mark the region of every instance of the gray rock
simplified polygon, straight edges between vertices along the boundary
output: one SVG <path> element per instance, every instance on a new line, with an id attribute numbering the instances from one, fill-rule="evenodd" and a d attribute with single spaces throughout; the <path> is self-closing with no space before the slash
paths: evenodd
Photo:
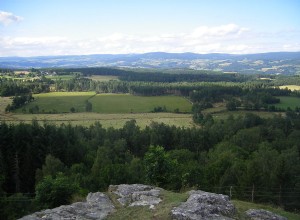
<path id="1" fill-rule="evenodd" d="M 175 208 L 171 211 L 172 218 L 178 220 L 200 220 L 204 219 L 206 220 L 213 219 L 215 220 L 220 219 L 226 220 L 233 219 L 235 212 L 235 208 L 233 204 L 229 201 L 229 197 L 225 195 L 219 194 L 210 193 L 202 191 L 190 191 L 189 193 L 190 195 L 186 202 L 183 203 L 179 206 Z"/>
<path id="2" fill-rule="evenodd" d="M 109 191 L 119 196 L 118 200 L 122 206 L 149 206 L 152 210 L 154 207 L 154 205 L 156 205 L 162 201 L 159 197 L 161 189 L 159 188 L 141 184 L 133 184 L 129 185 L 125 184 L 121 184 L 123 185 L 112 185 L 109 187 Z"/>
<path id="3" fill-rule="evenodd" d="M 100 220 L 105 218 L 109 214 L 115 211 L 115 207 L 110 200 L 105 194 L 98 192 L 94 193 L 89 193 L 86 199 L 86 202 L 78 202 L 70 205 L 66 205 L 58 207 L 53 209 L 49 209 L 34 213 L 24 217 L 20 220 L 41 220 L 39 219 L 48 220 L 60 220 L 64 219 L 73 220 Z"/>
<path id="4" fill-rule="evenodd" d="M 269 211 L 261 209 L 250 209 L 246 211 L 246 216 L 250 218 L 252 220 L 287 220 L 287 218 L 281 216 Z"/>

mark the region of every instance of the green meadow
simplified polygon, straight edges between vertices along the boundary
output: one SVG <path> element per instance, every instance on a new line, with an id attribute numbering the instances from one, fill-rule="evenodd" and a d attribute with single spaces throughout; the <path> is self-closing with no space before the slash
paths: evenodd
<path id="1" fill-rule="evenodd" d="M 162 107 L 166 107 L 167 112 L 174 112 L 175 109 L 177 109 L 181 112 L 191 112 L 191 106 L 190 102 L 183 98 L 178 96 L 135 96 L 127 94 L 99 94 L 96 96 L 89 100 L 92 103 L 94 112 L 105 113 L 136 113 L 151 112 L 154 108 L 159 106 Z"/>
<path id="2" fill-rule="evenodd" d="M 276 98 L 280 98 L 280 103 L 276 104 L 275 106 L 278 108 L 287 109 L 289 106 L 291 109 L 295 109 L 295 107 L 300 107 L 300 98 L 296 97 L 285 96 L 281 96 Z"/>
<path id="3" fill-rule="evenodd" d="M 142 113 L 151 112 L 156 107 L 166 107 L 167 112 L 173 112 L 177 109 L 181 112 L 190 113 L 192 107 L 190 102 L 182 97 L 176 96 L 153 96 L 149 97 L 139 96 L 135 96 L 128 94 L 97 94 L 94 92 L 55 92 L 51 93 L 47 93 L 34 95 L 35 100 L 22 108 L 15 111 L 17 113 L 28 113 L 31 108 L 38 106 L 39 110 L 39 113 L 69 113 L 71 108 L 75 108 L 75 112 L 84 112 L 87 99 L 92 105 L 92 112 L 101 113 Z"/>
<path id="4" fill-rule="evenodd" d="M 18 113 L 24 112 L 24 108 L 27 113 L 28 113 L 30 108 L 34 108 L 36 106 L 40 107 L 39 108 L 39 112 L 42 113 L 55 113 L 53 112 L 59 113 L 70 112 L 70 108 L 74 107 L 77 112 L 83 112 L 85 109 L 85 101 L 89 98 L 96 94 L 94 93 L 96 92 L 55 92 L 51 93 L 43 93 L 34 95 L 35 100 L 32 102 L 26 105 L 21 109 L 16 110 L 15 112 Z"/>

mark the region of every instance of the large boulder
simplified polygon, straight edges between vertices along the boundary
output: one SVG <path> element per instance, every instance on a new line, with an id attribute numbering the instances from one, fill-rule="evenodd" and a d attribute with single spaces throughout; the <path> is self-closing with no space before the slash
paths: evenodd
<path id="1" fill-rule="evenodd" d="M 110 185 L 109 190 L 111 192 L 117 195 L 119 198 L 117 199 L 122 206 L 150 206 L 150 208 L 155 208 L 153 207 L 162 201 L 159 197 L 161 189 L 162 188 L 159 188 L 147 185 L 139 184 L 133 184 L 129 185 L 125 184 L 120 184 L 122 185 Z"/>
<path id="2" fill-rule="evenodd" d="M 79 202 L 69 205 L 64 205 L 53 209 L 49 209 L 34 213 L 24 217 L 20 220 L 46 220 L 69 219 L 92 220 L 100 220 L 105 218 L 111 213 L 115 211 L 115 208 L 110 199 L 103 193 L 98 192 L 96 193 L 89 193 L 86 199 L 86 202 Z"/>
<path id="3" fill-rule="evenodd" d="M 235 208 L 233 204 L 229 201 L 229 197 L 225 195 L 205 192 L 203 191 L 190 191 L 189 193 L 190 195 L 186 202 L 183 203 L 171 211 L 172 218 L 178 220 L 199 220 L 203 219 L 207 220 L 212 219 L 216 220 L 219 219 L 225 220 L 229 219 L 233 219 L 235 212 Z"/>
<path id="4" fill-rule="evenodd" d="M 250 209 L 246 211 L 246 216 L 250 218 L 252 220 L 287 220 L 287 218 L 281 216 L 266 210 L 260 209 Z"/>

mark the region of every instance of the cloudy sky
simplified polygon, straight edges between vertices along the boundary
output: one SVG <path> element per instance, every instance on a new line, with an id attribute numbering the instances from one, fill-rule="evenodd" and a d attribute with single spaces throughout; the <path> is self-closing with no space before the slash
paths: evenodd
<path id="1" fill-rule="evenodd" d="M 52 55 L 141 53 L 158 51 L 169 52 L 222 53 L 256 53 L 278 51 L 300 51 L 300 0 L 294 0 L 147 0 L 0 0 L 0 56 L 37 56 Z"/>

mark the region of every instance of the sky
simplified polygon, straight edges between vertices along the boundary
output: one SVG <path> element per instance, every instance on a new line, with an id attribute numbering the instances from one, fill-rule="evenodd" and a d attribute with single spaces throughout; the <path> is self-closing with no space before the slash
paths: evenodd
<path id="1" fill-rule="evenodd" d="M 241 54 L 286 51 L 300 51 L 300 0 L 0 0 L 0 57 L 17 56 L 25 57 L 32 56 L 66 55 L 107 54 L 117 54 L 157 52 L 169 52 L 180 53 L 185 52 L 202 53 L 220 53 Z"/>

